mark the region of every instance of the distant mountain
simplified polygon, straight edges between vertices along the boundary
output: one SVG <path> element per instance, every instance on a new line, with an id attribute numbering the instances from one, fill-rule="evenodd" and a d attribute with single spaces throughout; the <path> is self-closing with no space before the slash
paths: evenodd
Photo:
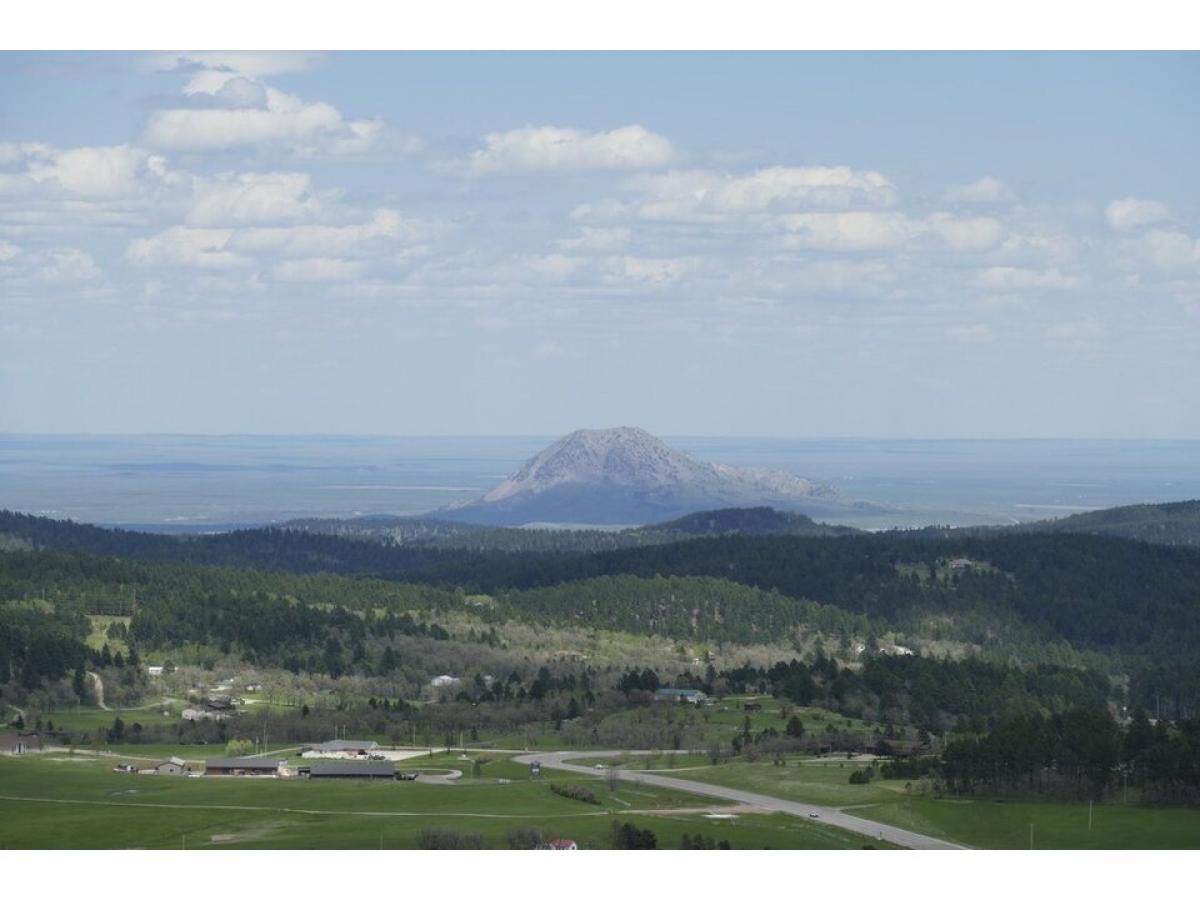
<path id="1" fill-rule="evenodd" d="M 759 468 L 741 468 L 697 460 L 672 448 L 641 428 L 623 427 L 610 429 L 575 431 L 546 448 L 482 498 L 436 512 L 439 518 L 498 525 L 541 523 L 633 525 L 657 522 L 700 510 L 765 505 L 786 510 L 817 513 L 835 508 L 843 510 L 849 505 L 830 486 L 781 471 Z"/>
<path id="2" fill-rule="evenodd" d="M 1036 522 L 1020 526 L 1013 526 L 1011 530 L 1050 532 L 1084 533 L 1136 539 L 1152 543 L 1179 546 L 1200 546 L 1200 499 L 1181 502 L 1124 506 L 1073 515 L 1059 519 Z"/>

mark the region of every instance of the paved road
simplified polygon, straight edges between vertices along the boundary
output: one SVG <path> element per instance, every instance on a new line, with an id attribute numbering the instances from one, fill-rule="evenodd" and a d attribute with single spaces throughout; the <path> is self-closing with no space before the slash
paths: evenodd
<path id="1" fill-rule="evenodd" d="M 963 846 L 904 829 L 857 817 L 834 808 L 793 801 L 733 788 L 648 772 L 618 769 L 617 774 L 622 780 L 725 799 L 771 812 L 781 812 L 806 818 L 815 812 L 820 822 L 875 839 L 882 839 L 903 847 L 928 850 L 967 849 Z M 554 751 L 541 753 L 527 753 L 514 757 L 515 762 L 527 764 L 537 760 L 544 767 L 579 774 L 596 776 L 597 772 L 592 767 L 570 764 L 569 759 L 581 757 L 592 758 L 619 757 L 630 751 Z"/>

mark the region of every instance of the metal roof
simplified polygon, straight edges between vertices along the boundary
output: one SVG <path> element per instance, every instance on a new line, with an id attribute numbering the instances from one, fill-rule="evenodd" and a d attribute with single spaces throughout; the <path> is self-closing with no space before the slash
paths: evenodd
<path id="1" fill-rule="evenodd" d="M 205 768 L 276 769 L 285 764 L 285 759 L 254 757 L 218 757 L 205 760 Z"/>

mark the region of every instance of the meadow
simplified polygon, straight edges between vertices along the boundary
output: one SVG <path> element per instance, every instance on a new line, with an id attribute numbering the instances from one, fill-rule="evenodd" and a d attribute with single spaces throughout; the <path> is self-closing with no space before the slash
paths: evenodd
<path id="1" fill-rule="evenodd" d="M 864 839 L 827 826 L 781 815 L 743 815 L 727 819 L 709 819 L 696 810 L 715 806 L 710 799 L 644 786 L 623 786 L 611 796 L 600 779 L 591 779 L 599 804 L 590 804 L 553 794 L 548 785 L 573 779 L 569 776 L 501 783 L 492 774 L 476 779 L 465 772 L 460 784 L 328 782 L 276 779 L 187 778 L 112 773 L 114 757 L 52 754 L 0 760 L 0 848 L 58 848 L 81 849 L 124 848 L 198 849 L 202 848 L 415 849 L 422 828 L 449 828 L 482 835 L 486 848 L 506 848 L 508 831 L 518 827 L 537 827 L 545 837 L 570 837 L 583 848 L 604 848 L 613 820 L 654 830 L 660 849 L 678 848 L 683 834 L 702 834 L 740 849 L 857 849 Z M 410 760 L 405 767 L 450 768 L 452 754 Z"/>

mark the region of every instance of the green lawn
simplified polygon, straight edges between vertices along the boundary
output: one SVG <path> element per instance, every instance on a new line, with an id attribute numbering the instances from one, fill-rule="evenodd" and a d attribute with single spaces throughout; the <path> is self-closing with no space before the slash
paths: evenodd
<path id="1" fill-rule="evenodd" d="M 633 784 L 611 798 L 601 780 L 593 781 L 600 806 L 558 796 L 548 786 L 559 778 L 503 784 L 471 778 L 456 786 L 412 782 L 360 783 L 268 779 L 196 778 L 125 775 L 111 772 L 112 760 L 88 760 L 59 755 L 0 760 L 0 848 L 203 848 L 396 848 L 415 847 L 421 828 L 444 827 L 483 834 L 488 847 L 503 847 L 508 830 L 521 826 L 538 827 L 546 837 L 572 837 L 583 847 L 604 847 L 613 818 L 656 831 L 661 848 L 677 848 L 684 833 L 729 839 L 736 848 L 852 849 L 863 846 L 863 839 L 820 824 L 780 815 L 749 815 L 730 820 L 712 820 L 698 814 L 672 812 L 672 808 L 712 806 L 711 800 Z M 638 810 L 661 810 L 663 814 L 647 814 Z"/>
<path id="2" fill-rule="evenodd" d="M 1200 809 L 1176 809 L 1105 803 L 1094 805 L 1092 827 L 1088 830 L 1088 804 L 1082 803 L 943 798 L 906 792 L 904 780 L 874 781 L 865 785 L 849 785 L 848 777 L 861 763 L 817 762 L 791 757 L 786 767 L 778 767 L 767 761 L 728 763 L 680 772 L 680 777 L 730 786 L 800 801 L 845 808 L 859 816 L 975 847 L 994 849 L 1029 849 L 1029 824 L 1034 826 L 1034 847 L 1044 849 L 1200 849 Z"/>
<path id="3" fill-rule="evenodd" d="M 1088 827 L 1088 803 L 1077 803 L 914 797 L 854 811 L 858 815 L 974 846 L 992 849 L 1029 849 L 1032 823 L 1034 849 L 1200 849 L 1200 809 L 1156 808 L 1116 803 L 1095 804 L 1090 831 Z"/>

